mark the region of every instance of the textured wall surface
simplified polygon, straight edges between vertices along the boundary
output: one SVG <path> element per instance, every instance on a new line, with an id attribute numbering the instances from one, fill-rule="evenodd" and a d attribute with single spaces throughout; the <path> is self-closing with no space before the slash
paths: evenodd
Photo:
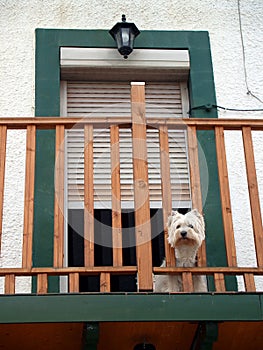
<path id="1" fill-rule="evenodd" d="M 140 30 L 208 30 L 210 35 L 217 99 L 218 105 L 226 107 L 248 109 L 262 108 L 262 103 L 247 92 L 244 70 L 237 0 L 223 0 L 219 1 L 203 0 L 136 0 L 132 2 L 127 0 L 19 0 L 0 0 L 0 117 L 13 117 L 34 116 L 34 64 L 35 28 L 110 29 L 115 22 L 120 20 L 121 14 L 125 13 L 128 20 L 135 22 Z M 4 243 L 0 259 L 0 266 L 21 266 L 21 244 L 23 221 L 23 190 L 25 134 L 13 131 L 8 140 L 8 160 L 7 165 L 4 216 Z M 238 133 L 233 137 L 227 137 L 229 167 L 235 234 L 238 239 L 238 260 L 240 265 L 252 266 L 256 263 L 253 252 L 252 233 L 248 196 L 244 181 L 245 177 L 244 162 L 240 153 L 240 137 Z M 241 0 L 240 4 L 248 84 L 251 91 L 263 101 L 263 71 L 262 67 L 263 55 L 263 7 L 262 0 Z M 261 196 L 263 200 L 263 160 L 262 141 L 258 135 L 254 135 L 258 176 Z M 262 112 L 251 113 L 220 111 L 219 117 L 250 118 L 263 117 Z M 30 291 L 29 283 L 22 282 L 17 291 Z"/>

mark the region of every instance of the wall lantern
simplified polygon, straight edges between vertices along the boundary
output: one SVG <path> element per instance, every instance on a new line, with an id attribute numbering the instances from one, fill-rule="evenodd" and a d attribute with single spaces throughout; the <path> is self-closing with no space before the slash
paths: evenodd
<path id="1" fill-rule="evenodd" d="M 145 343 L 140 343 L 142 344 L 137 344 L 134 348 L 134 350 L 156 350 L 155 346 L 151 344 Z"/>
<path id="2" fill-rule="evenodd" d="M 129 54 L 133 51 L 134 40 L 140 33 L 140 32 L 134 23 L 132 23 L 126 22 L 126 18 L 125 15 L 122 15 L 122 22 L 117 22 L 109 32 L 116 42 L 119 53 L 126 59 L 127 59 Z"/>

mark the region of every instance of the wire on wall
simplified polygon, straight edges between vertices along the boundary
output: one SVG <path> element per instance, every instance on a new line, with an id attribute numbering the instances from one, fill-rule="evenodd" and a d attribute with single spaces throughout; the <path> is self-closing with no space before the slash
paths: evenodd
<path id="1" fill-rule="evenodd" d="M 243 66 L 245 78 L 245 81 L 247 90 L 247 94 L 250 95 L 256 99 L 260 102 L 263 103 L 263 101 L 257 96 L 249 89 L 247 73 L 246 64 L 246 57 L 244 43 L 243 33 L 241 16 L 240 1 L 241 0 L 237 0 L 238 12 L 239 19 L 239 23 L 241 42 L 242 48 Z"/>
<path id="2" fill-rule="evenodd" d="M 193 110 L 206 110 L 204 111 L 209 112 L 213 109 L 221 109 L 226 111 L 230 111 L 247 112 L 263 112 L 263 109 L 248 109 L 230 108 L 221 106 L 212 104 L 205 104 L 207 105 L 202 105 L 194 107 L 191 108 L 188 113 L 190 117 Z"/>

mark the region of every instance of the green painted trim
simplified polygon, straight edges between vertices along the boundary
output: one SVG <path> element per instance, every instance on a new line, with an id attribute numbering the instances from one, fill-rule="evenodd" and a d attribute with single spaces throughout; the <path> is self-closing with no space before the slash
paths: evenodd
<path id="1" fill-rule="evenodd" d="M 210 294 L 173 294 L 169 295 L 153 294 L 86 294 L 29 295 L 17 295 L 11 296 L 4 295 L 0 296 L 0 323 L 23 323 L 46 322 L 89 322 L 112 321 L 227 321 L 263 321 L 261 299 L 263 295 L 255 294 Z"/>
<path id="2" fill-rule="evenodd" d="M 53 29 L 36 29 L 36 116 L 59 116 L 60 82 L 59 51 L 61 46 L 92 47 L 115 47 L 115 43 L 107 30 L 75 30 Z M 208 32 L 204 31 L 142 31 L 136 42 L 136 48 L 175 49 L 189 49 L 191 67 L 189 83 L 190 102 L 192 107 L 208 104 L 216 104 L 216 100 L 209 37 Z M 37 132 L 37 148 L 35 195 L 33 257 L 33 266 L 51 266 L 53 261 L 54 191 L 54 152 L 55 136 L 54 131 L 46 131 L 42 130 Z M 218 179 L 214 136 L 213 132 L 198 132 L 199 146 L 203 149 L 209 172 L 209 192 L 204 204 L 204 208 L 208 237 L 207 243 L 208 247 L 208 266 L 226 266 L 226 259 Z M 202 110 L 194 110 L 191 117 L 217 117 L 217 111 L 214 109 L 209 112 Z M 58 292 L 58 279 L 53 277 L 49 292 Z M 201 163 L 201 186 L 204 194 L 205 180 Z M 231 290 L 236 289 L 235 279 L 231 278 Z"/>
<path id="3" fill-rule="evenodd" d="M 263 294 L 261 293 L 259 297 L 260 297 L 261 312 L 261 317 L 263 320 Z"/>
<path id="4" fill-rule="evenodd" d="M 59 88 L 60 80 L 59 57 L 59 50 L 61 46 L 92 47 L 115 47 L 115 43 L 109 34 L 107 30 L 64 30 L 54 29 L 36 29 L 36 116 L 59 116 Z M 140 35 L 136 40 L 135 47 L 140 48 L 165 49 L 185 49 L 189 50 L 190 60 L 191 66 L 189 88 L 190 92 L 191 106 L 194 107 L 206 104 L 216 104 L 215 89 L 214 84 L 212 64 L 210 45 L 208 32 L 204 31 L 141 31 Z M 197 110 L 193 111 L 193 117 L 204 117 L 217 118 L 217 112 L 215 109 L 210 112 L 203 110 Z"/>

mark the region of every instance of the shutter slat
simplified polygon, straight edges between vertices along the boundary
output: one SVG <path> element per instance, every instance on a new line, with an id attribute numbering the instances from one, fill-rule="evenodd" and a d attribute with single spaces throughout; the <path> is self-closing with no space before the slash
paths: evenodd
<path id="1" fill-rule="evenodd" d="M 117 83 L 83 82 L 67 82 L 67 113 L 69 117 L 116 116 L 130 116 L 131 112 L 130 101 L 130 83 Z M 169 130 L 169 149 L 172 199 L 175 201 L 179 200 L 190 201 L 189 177 L 185 130 Z M 74 129 L 67 131 L 67 170 L 68 198 L 69 203 L 84 201 L 84 129 Z M 110 129 L 94 131 L 93 145 L 94 159 L 94 201 L 111 202 Z M 179 83 L 148 83 L 146 87 L 146 115 L 160 118 L 169 116 L 182 117 L 181 87 Z M 120 129 L 120 172 L 121 198 L 122 202 L 134 200 L 133 183 L 132 142 L 131 129 Z M 158 130 L 151 129 L 147 131 L 147 143 L 150 201 L 162 202 L 161 187 L 160 155 Z"/>

